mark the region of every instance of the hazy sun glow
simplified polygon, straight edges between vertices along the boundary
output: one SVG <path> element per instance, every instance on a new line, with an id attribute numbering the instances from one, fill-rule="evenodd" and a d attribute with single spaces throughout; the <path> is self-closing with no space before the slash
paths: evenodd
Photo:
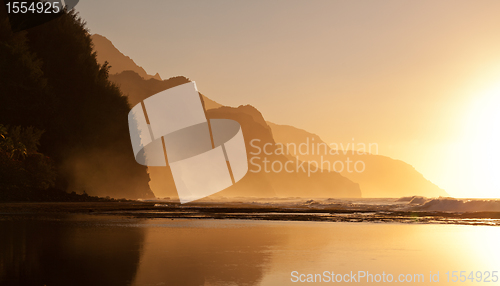
<path id="1" fill-rule="evenodd" d="M 478 94 L 470 108 L 470 112 L 467 117 L 464 127 L 464 136 L 460 145 L 462 154 L 461 164 L 456 168 L 460 168 L 462 175 L 470 177 L 467 181 L 471 182 L 471 193 L 473 197 L 483 197 L 496 198 L 500 197 L 500 185 L 498 179 L 500 172 L 499 161 L 500 163 L 500 132 L 499 128 L 500 118 L 500 82 L 494 86 Z"/>
<path id="2" fill-rule="evenodd" d="M 122 52 L 151 74 L 159 73 L 164 78 L 182 75 L 195 80 L 203 93 L 216 102 L 234 107 L 249 104 L 258 109 L 267 121 L 293 126 L 318 135 L 327 143 L 351 142 L 352 138 L 365 143 L 377 142 L 381 155 L 404 161 L 411 165 L 427 179 L 455 197 L 500 197 L 496 183 L 499 139 L 496 124 L 498 120 L 500 81 L 500 18 L 498 14 L 500 1 L 487 1 L 480 5 L 473 1 L 359 1 L 315 1 L 314 5 L 305 1 L 156 1 L 154 6 L 144 6 L 141 2 L 110 0 L 98 7 L 90 1 L 81 1 L 76 8 L 88 24 L 90 31 L 107 37 Z M 129 21 L 139 15 L 130 11 L 141 11 L 141 21 Z M 116 15 L 111 26 L 107 15 Z"/>

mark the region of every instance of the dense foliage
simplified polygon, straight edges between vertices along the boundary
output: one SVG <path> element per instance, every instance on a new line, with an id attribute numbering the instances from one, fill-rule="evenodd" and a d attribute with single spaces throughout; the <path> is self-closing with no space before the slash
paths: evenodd
<path id="1" fill-rule="evenodd" d="M 26 127 L 20 130 L 35 132 L 46 131 L 40 139 L 40 152 L 52 158 L 55 164 L 57 173 L 56 187 L 65 190 L 104 196 L 135 198 L 153 196 L 148 185 L 149 178 L 145 167 L 139 165 L 134 161 L 128 130 L 127 114 L 130 108 L 126 97 L 122 96 L 120 90 L 108 80 L 108 66 L 97 63 L 90 35 L 83 22 L 75 12 L 67 12 L 60 17 L 44 24 L 25 31 L 13 33 L 10 28 L 4 5 L 0 5 L 0 124 Z M 2 176 L 8 176 L 12 172 L 4 168 Z"/>
<path id="2" fill-rule="evenodd" d="M 0 189 L 6 192 L 18 191 L 22 188 L 29 189 L 40 189 L 44 190 L 54 186 L 56 174 L 51 159 L 37 152 L 40 138 L 43 132 L 32 127 L 24 128 L 18 127 L 8 128 L 0 124 Z"/>

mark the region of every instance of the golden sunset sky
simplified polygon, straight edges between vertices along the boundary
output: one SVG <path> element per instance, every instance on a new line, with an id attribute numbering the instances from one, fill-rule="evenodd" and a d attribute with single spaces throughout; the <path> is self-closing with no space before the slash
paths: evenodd
<path id="1" fill-rule="evenodd" d="M 182 74 L 195 81 L 200 91 L 219 103 L 232 106 L 251 104 L 261 111 L 267 121 L 295 126 L 317 134 L 328 143 L 347 143 L 352 142 L 379 143 L 379 154 L 402 160 L 412 165 L 428 179 L 456 197 L 500 197 L 499 173 L 500 69 L 500 1 L 464 1 L 460 0 L 440 1 L 332 1 L 163 1 L 86 0 L 79 3 L 75 8 L 87 22 L 91 33 L 103 34 L 122 52 L 151 74 L 160 73 L 163 79 Z"/>

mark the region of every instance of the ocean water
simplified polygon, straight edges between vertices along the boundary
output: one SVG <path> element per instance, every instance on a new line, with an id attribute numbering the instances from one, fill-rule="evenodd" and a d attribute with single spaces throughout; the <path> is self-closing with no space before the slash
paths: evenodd
<path id="1" fill-rule="evenodd" d="M 496 226 L 449 224 L 385 222 L 363 222 L 297 221 L 238 219 L 141 218 L 117 215 L 3 215 L 0 220 L 0 285 L 265 285 L 330 284 L 325 277 L 350 277 L 354 273 L 357 285 L 390 285 L 401 277 L 407 280 L 423 279 L 417 285 L 500 285 L 500 281 L 493 282 L 493 271 L 500 271 L 500 228 Z M 454 273 L 460 280 L 460 274 L 469 276 L 471 272 L 475 279 L 462 282 L 447 282 L 447 276 L 452 279 Z M 317 283 L 292 282 L 314 276 Z M 489 282 L 478 282 L 479 272 L 484 279 L 489 272 Z M 389 280 L 391 274 L 393 282 L 376 282 L 377 278 Z M 365 273 L 366 278 L 360 278 L 358 273 Z M 334 282 L 347 285 L 354 282 Z M 430 282 L 431 277 L 440 281 Z M 368 281 L 370 273 L 374 281 Z"/>
<path id="2" fill-rule="evenodd" d="M 128 214 L 146 217 L 183 218 L 219 218 L 306 221 L 355 222 L 388 222 L 481 225 L 500 226 L 500 199 L 477 199 L 429 198 L 414 196 L 415 197 L 391 198 L 360 198 L 348 199 L 318 198 L 314 199 L 292 198 L 257 199 L 239 198 L 223 198 L 199 201 L 191 205 L 180 205 L 172 201 L 162 201 L 155 200 L 154 208 L 133 211 Z"/>

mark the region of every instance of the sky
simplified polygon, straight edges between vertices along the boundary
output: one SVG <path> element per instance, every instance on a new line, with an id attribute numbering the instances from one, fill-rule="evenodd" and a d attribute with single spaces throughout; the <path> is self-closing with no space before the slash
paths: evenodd
<path id="1" fill-rule="evenodd" d="M 318 1 L 259 1 L 217 0 L 213 1 L 117 0 L 98 1 L 86 0 L 75 6 L 91 32 L 104 35 L 123 53 L 130 57 L 150 74 L 159 73 L 163 79 L 183 75 L 194 80 L 202 93 L 221 104 L 233 106 L 251 104 L 261 111 L 266 120 L 279 124 L 291 125 L 319 135 L 326 143 L 378 143 L 379 154 L 402 160 L 412 165 L 428 179 L 456 197 L 500 197 L 500 185 L 495 179 L 500 172 L 498 147 L 500 143 L 497 111 L 500 105 L 500 1 L 425 0 L 419 1 L 384 0 L 374 1 Z"/>

